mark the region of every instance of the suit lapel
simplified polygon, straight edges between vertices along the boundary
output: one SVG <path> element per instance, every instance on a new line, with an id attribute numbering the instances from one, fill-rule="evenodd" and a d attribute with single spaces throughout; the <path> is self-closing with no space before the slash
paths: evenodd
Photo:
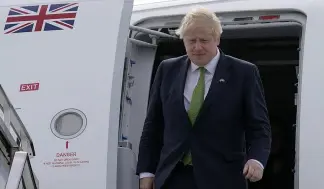
<path id="1" fill-rule="evenodd" d="M 190 121 L 185 108 L 184 99 L 184 89 L 187 75 L 187 71 L 189 67 L 190 63 L 190 61 L 188 57 L 186 57 L 180 66 L 179 72 L 177 72 L 178 75 L 175 81 L 174 90 L 172 95 L 176 98 L 176 103 L 180 103 L 174 108 L 178 108 L 180 113 L 183 114 L 183 113 L 187 115 L 184 116 L 188 118 L 188 121 Z"/>
<path id="2" fill-rule="evenodd" d="M 226 61 L 226 57 L 224 53 L 220 50 L 219 49 L 220 55 L 219 61 L 218 63 L 209 90 L 206 97 L 199 114 L 197 118 L 197 121 L 204 112 L 208 110 L 209 106 L 214 103 L 219 104 L 218 101 L 218 97 L 222 92 L 223 87 L 225 86 L 227 81 L 228 81 L 230 76 L 230 70 L 229 70 L 231 63 L 232 62 Z"/>

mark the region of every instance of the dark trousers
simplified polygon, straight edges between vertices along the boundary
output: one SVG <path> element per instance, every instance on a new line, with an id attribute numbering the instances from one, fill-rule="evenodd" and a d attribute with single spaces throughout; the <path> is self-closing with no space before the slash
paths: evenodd
<path id="1" fill-rule="evenodd" d="M 163 189 L 197 189 L 197 188 L 193 174 L 193 167 L 189 165 L 190 166 L 184 166 L 184 164 L 180 162 L 179 162 L 164 184 Z"/>

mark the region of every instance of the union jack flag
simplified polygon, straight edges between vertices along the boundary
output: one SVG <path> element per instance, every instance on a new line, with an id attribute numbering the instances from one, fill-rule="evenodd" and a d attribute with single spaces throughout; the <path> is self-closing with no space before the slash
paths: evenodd
<path id="1" fill-rule="evenodd" d="M 47 31 L 60 30 L 73 29 L 76 16 L 78 8 L 78 3 L 67 3 L 65 4 L 58 4 L 40 5 L 30 6 L 14 7 L 10 8 L 7 19 L 5 25 L 4 32 L 5 34 L 14 33 L 32 32 L 41 31 Z"/>

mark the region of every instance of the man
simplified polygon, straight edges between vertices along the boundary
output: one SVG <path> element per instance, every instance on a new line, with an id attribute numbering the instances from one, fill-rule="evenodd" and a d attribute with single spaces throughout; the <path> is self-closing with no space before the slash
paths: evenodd
<path id="1" fill-rule="evenodd" d="M 262 177 L 264 168 L 267 162 L 270 150 L 271 134 L 267 110 L 263 93 L 263 88 L 257 68 L 253 64 L 225 55 L 218 47 L 222 30 L 220 22 L 214 14 L 203 8 L 199 8 L 188 13 L 184 18 L 179 29 L 178 33 L 183 40 L 186 49 L 187 55 L 162 61 L 157 71 L 151 92 L 147 114 L 140 143 L 137 172 L 140 176 L 140 189 L 247 189 L 247 179 L 253 182 L 259 181 Z"/>

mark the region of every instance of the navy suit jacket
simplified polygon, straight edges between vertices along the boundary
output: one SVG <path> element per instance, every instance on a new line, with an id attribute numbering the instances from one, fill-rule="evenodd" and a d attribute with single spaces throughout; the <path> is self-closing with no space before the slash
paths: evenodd
<path id="1" fill-rule="evenodd" d="M 187 151 L 191 151 L 194 170 L 195 181 L 198 187 L 204 189 L 247 189 L 247 183 L 242 172 L 247 159 L 255 159 L 261 162 L 265 167 L 269 156 L 271 143 L 271 131 L 262 84 L 257 67 L 253 64 L 227 55 L 220 51 L 221 55 L 209 90 L 195 124 L 192 126 L 184 106 L 184 98 L 183 94 L 187 71 L 190 61 L 187 55 L 166 60 L 159 65 L 150 94 L 148 109 L 140 142 L 137 170 L 137 174 L 144 172 L 149 172 L 155 174 L 155 189 L 160 189 L 176 165 Z"/>

